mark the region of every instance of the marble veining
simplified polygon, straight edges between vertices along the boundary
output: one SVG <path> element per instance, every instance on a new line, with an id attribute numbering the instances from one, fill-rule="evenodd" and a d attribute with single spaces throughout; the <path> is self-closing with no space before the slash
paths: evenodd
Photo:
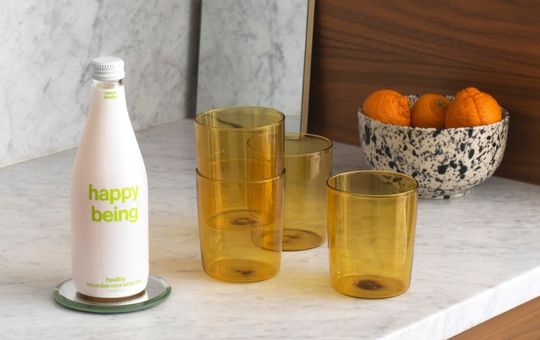
<path id="1" fill-rule="evenodd" d="M 90 74 L 88 64 L 93 58 L 101 54 L 109 54 L 121 57 L 126 61 L 126 76 L 125 80 L 128 106 L 134 128 L 138 129 L 178 119 L 187 115 L 191 95 L 187 80 L 196 77 L 192 70 L 196 69 L 190 54 L 190 12 L 195 0 L 133 1 L 125 2 L 109 0 L 75 1 L 19 1 L 3 1 L 0 13 L 0 31 L 2 35 L 2 46 L 0 56 L 0 167 L 69 148 L 78 144 L 86 115 L 90 88 Z"/>
<path id="2" fill-rule="evenodd" d="M 257 1 L 235 0 L 205 0 L 202 4 L 197 101 L 197 112 L 203 112 L 212 108 L 232 106 L 254 105 L 274 107 L 290 117 L 287 129 L 291 131 L 298 128 L 300 119 L 308 0 L 273 0 Z"/>
<path id="3" fill-rule="evenodd" d="M 121 315 L 93 315 L 71 311 L 56 305 L 51 297 L 53 286 L 70 276 L 69 184 L 75 149 L 0 169 L 0 333 L 11 338 L 70 338 L 87 339 L 106 338 L 163 339 L 192 338 L 275 338 L 440 339 L 449 337 L 540 295 L 540 247 L 540 187 L 493 176 L 465 197 L 449 200 L 421 200 L 419 204 L 417 232 L 411 289 L 403 295 L 386 300 L 363 300 L 343 296 L 333 291 L 329 282 L 327 251 L 325 245 L 309 251 L 284 253 L 281 272 L 271 280 L 250 284 L 230 284 L 211 279 L 202 271 L 199 249 L 196 206 L 193 122 L 186 119 L 140 131 L 138 137 L 149 175 L 151 271 L 169 280 L 174 291 L 166 303 L 146 311 Z M 334 172 L 366 167 L 359 147 L 335 143 Z"/>

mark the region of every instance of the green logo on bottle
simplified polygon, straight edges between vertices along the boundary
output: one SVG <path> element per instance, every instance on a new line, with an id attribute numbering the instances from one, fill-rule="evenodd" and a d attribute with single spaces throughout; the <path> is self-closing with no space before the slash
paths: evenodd
<path id="1" fill-rule="evenodd" d="M 117 92 L 115 91 L 105 91 L 104 98 L 105 99 L 117 99 Z"/>
<path id="2" fill-rule="evenodd" d="M 127 203 L 131 205 L 121 207 L 117 205 L 113 206 L 108 210 L 105 209 L 99 210 L 93 204 L 91 208 L 91 218 L 92 222 L 116 222 L 129 221 L 131 224 L 137 222 L 139 216 L 138 205 L 134 207 L 134 203 L 138 203 L 139 185 L 116 188 L 105 188 L 99 189 L 93 186 L 93 184 L 89 184 L 89 200 L 94 201 L 99 201 L 109 203 L 110 205 L 122 203 L 123 204 Z"/>

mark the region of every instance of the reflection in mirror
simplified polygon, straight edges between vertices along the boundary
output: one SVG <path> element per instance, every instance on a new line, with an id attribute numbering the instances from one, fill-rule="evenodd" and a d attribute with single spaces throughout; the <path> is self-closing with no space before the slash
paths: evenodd
<path id="1" fill-rule="evenodd" d="M 213 108 L 233 106 L 266 106 L 281 110 L 286 116 L 286 131 L 290 132 L 307 131 L 307 117 L 314 0 L 203 0 L 202 4 L 197 99 L 197 112 L 203 112 Z"/>

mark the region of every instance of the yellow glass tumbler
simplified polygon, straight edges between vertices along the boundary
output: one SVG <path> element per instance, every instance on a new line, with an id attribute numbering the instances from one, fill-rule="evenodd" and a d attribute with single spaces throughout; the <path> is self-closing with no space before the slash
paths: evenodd
<path id="1" fill-rule="evenodd" d="M 417 182 L 411 177 L 391 171 L 357 171 L 339 174 L 332 177 L 327 181 L 328 203 L 328 238 L 331 282 L 334 289 L 340 293 L 351 296 L 365 298 L 385 298 L 401 294 L 409 288 L 411 275 L 415 234 L 417 203 Z"/>
<path id="2" fill-rule="evenodd" d="M 279 176 L 283 170 L 284 114 L 274 109 L 261 107 L 234 107 L 211 110 L 195 116 L 195 131 L 197 154 L 197 166 L 199 173 L 210 178 L 221 180 L 261 180 Z M 261 147 L 260 152 L 252 153 L 248 147 L 249 140 L 257 140 Z"/>
<path id="3" fill-rule="evenodd" d="M 197 171 L 198 214 L 201 251 L 204 269 L 208 275 L 217 279 L 230 282 L 252 282 L 264 280 L 272 277 L 277 274 L 280 269 L 283 214 L 284 175 L 264 180 L 252 181 L 215 180 L 202 175 Z"/>
<path id="4" fill-rule="evenodd" d="M 283 250 L 293 251 L 309 249 L 319 246 L 325 241 L 326 229 L 326 182 L 331 175 L 332 157 L 332 142 L 324 137 L 310 134 L 296 133 L 288 133 L 285 137 L 285 163 L 286 175 L 285 198 L 285 212 L 283 236 Z"/>

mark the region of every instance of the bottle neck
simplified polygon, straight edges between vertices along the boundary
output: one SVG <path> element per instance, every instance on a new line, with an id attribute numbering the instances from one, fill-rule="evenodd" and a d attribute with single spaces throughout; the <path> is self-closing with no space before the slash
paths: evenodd
<path id="1" fill-rule="evenodd" d="M 108 81 L 97 80 L 93 79 L 92 82 L 89 108 L 91 112 L 96 112 L 101 113 L 125 111 L 127 116 L 127 109 L 123 82 L 122 80 Z"/>
<path id="2" fill-rule="evenodd" d="M 105 81 L 92 79 L 92 88 L 103 89 L 116 89 L 122 87 L 123 87 L 123 79 L 116 80 L 110 81 Z"/>

